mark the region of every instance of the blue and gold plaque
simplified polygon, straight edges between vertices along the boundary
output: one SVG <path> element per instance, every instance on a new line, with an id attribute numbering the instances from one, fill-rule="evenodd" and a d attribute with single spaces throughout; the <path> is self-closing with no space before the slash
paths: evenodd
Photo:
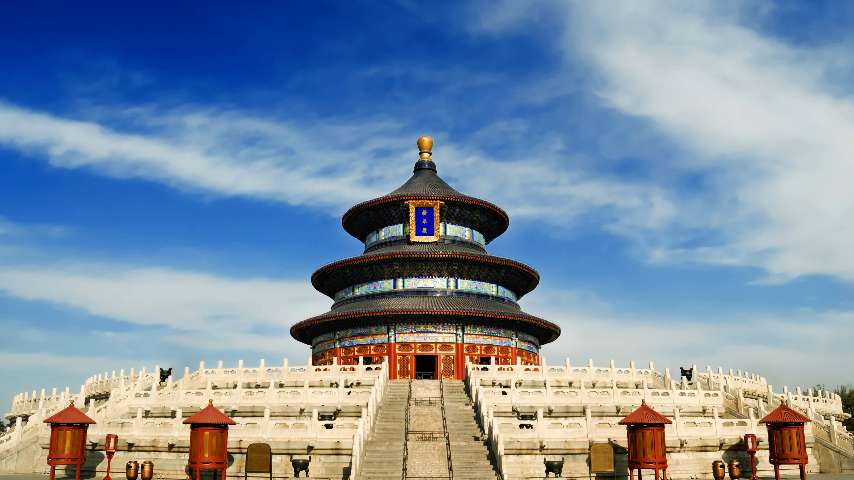
<path id="1" fill-rule="evenodd" d="M 418 200 L 406 202 L 409 208 L 409 239 L 413 242 L 437 242 L 440 236 L 440 210 L 443 202 L 437 201 Z"/>

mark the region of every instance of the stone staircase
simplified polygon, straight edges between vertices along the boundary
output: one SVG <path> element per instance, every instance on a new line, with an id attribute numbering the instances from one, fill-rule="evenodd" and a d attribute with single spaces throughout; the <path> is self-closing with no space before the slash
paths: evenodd
<path id="1" fill-rule="evenodd" d="M 489 454 L 484 441 L 482 432 L 475 420 L 475 414 L 469 397 L 465 392 L 462 381 L 443 381 L 443 393 L 445 412 L 445 421 L 450 443 L 451 461 L 454 479 L 489 480 L 499 478 L 490 460 Z"/>
<path id="2" fill-rule="evenodd" d="M 401 480 L 403 473 L 403 466 L 406 416 L 410 390 L 410 380 L 390 380 L 388 384 L 381 403 L 375 426 L 365 446 L 365 454 L 358 480 Z"/>
<path id="3" fill-rule="evenodd" d="M 449 457 L 449 447 L 446 435 L 441 397 L 442 385 L 439 380 L 425 380 L 415 380 L 412 385 L 408 415 L 405 478 L 450 478 Z"/>
<path id="4" fill-rule="evenodd" d="M 476 422 L 473 407 L 461 381 L 413 380 L 395 380 L 388 383 L 373 432 L 367 443 L 360 473 L 357 480 L 404 480 L 408 478 L 442 478 L 468 480 L 492 480 L 499 479 L 491 463 L 482 432 Z"/>

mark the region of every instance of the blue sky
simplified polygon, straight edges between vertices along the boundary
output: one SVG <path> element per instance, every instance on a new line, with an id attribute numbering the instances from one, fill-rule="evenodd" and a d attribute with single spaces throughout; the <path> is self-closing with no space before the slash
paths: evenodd
<path id="1" fill-rule="evenodd" d="M 478 3 L 401 1 L 223 5 L 163 4 L 136 9 L 114 5 L 6 5 L 0 36 L 0 320 L 2 328 L 0 406 L 21 389 L 78 386 L 90 373 L 144 365 L 195 366 L 200 359 L 303 363 L 309 352 L 287 334 L 291 323 L 327 310 L 331 301 L 311 289 L 308 278 L 323 263 L 360 253 L 360 244 L 340 229 L 340 216 L 350 205 L 388 192 L 407 180 L 417 155 L 414 140 L 421 134 L 433 134 L 438 172 L 458 190 L 496 202 L 511 214 L 511 230 L 490 245 L 490 252 L 527 262 L 542 274 L 541 286 L 521 302 L 526 310 L 560 324 L 564 334 L 543 352 L 549 361 L 654 361 L 663 368 L 695 363 L 760 372 L 776 385 L 850 384 L 854 337 L 854 200 L 850 187 L 854 166 L 854 44 L 850 30 L 854 9 L 847 2 L 490 2 Z"/>

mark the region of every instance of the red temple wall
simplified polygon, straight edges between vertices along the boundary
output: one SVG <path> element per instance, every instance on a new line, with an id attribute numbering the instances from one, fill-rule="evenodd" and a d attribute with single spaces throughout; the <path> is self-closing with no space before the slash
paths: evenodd
<path id="1" fill-rule="evenodd" d="M 487 361 L 496 365 L 509 365 L 513 364 L 532 365 L 540 365 L 539 354 L 514 347 L 466 343 L 422 342 L 399 343 L 364 345 L 332 348 L 321 353 L 313 355 L 313 363 L 317 365 L 330 365 L 336 357 L 338 365 L 357 365 L 361 358 L 364 363 L 380 364 L 387 357 L 389 361 L 390 379 L 415 378 L 415 368 L 416 358 L 420 355 L 436 355 L 435 378 L 450 379 L 463 379 L 465 372 L 465 360 L 475 364 Z"/>

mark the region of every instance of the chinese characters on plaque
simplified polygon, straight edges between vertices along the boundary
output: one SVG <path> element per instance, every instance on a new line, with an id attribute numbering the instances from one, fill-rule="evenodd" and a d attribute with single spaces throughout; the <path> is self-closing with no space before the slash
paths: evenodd
<path id="1" fill-rule="evenodd" d="M 434 242 L 438 240 L 440 235 L 440 211 L 442 202 L 438 201 L 409 201 L 407 204 L 409 208 L 409 239 L 413 242 Z"/>

